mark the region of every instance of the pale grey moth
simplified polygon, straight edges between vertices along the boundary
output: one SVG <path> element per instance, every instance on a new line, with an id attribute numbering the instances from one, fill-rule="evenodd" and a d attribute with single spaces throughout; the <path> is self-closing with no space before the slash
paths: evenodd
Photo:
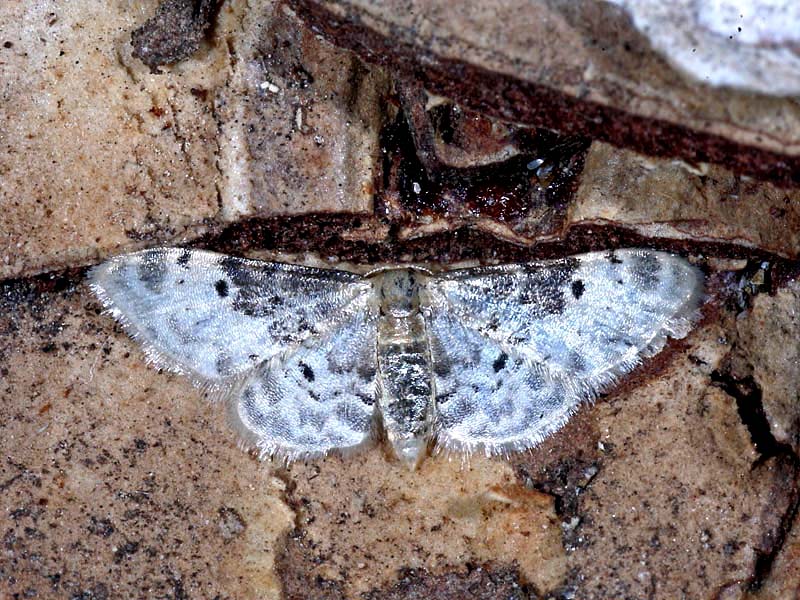
<path id="1" fill-rule="evenodd" d="M 156 248 L 114 258 L 91 270 L 91 286 L 114 317 L 142 344 L 151 364 L 188 376 L 197 384 L 221 393 L 246 445 L 256 447 L 262 455 L 294 460 L 359 446 L 383 430 L 398 458 L 413 468 L 423 458 L 432 439 L 437 449 L 469 453 L 480 450 L 490 455 L 530 448 L 563 425 L 582 402 L 594 397 L 646 357 L 661 351 L 668 337 L 684 338 L 696 319 L 703 292 L 703 275 L 684 259 L 667 253 L 635 249 L 579 255 L 563 259 L 435 272 L 416 266 L 378 269 L 364 276 L 348 272 L 242 259 L 198 250 Z"/>

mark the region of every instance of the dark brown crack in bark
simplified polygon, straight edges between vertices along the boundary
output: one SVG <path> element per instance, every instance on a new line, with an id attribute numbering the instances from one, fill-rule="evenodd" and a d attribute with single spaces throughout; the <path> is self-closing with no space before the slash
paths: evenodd
<path id="1" fill-rule="evenodd" d="M 292 0 L 291 5 L 303 19 L 337 45 L 351 49 L 365 60 L 386 67 L 403 78 L 413 81 L 433 92 L 463 102 L 472 109 L 498 118 L 608 142 L 618 147 L 629 148 L 645 154 L 662 157 L 679 157 L 691 163 L 709 162 L 722 165 L 734 171 L 785 186 L 800 186 L 800 157 L 762 149 L 707 132 L 689 128 L 662 119 L 641 117 L 615 107 L 570 96 L 548 87 L 437 54 L 435 50 L 425 49 L 407 43 L 399 36 L 390 39 L 372 29 L 345 8 L 339 15 L 328 9 L 325 3 L 312 0 Z"/>

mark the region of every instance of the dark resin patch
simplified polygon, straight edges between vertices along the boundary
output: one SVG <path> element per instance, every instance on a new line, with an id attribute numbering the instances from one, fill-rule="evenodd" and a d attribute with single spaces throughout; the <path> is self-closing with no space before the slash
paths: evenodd
<path id="1" fill-rule="evenodd" d="M 152 254 L 148 254 L 137 264 L 137 276 L 146 288 L 152 292 L 159 293 L 162 291 L 162 287 L 166 274 L 166 264 L 160 260 L 151 260 L 156 256 Z"/>
<path id="2" fill-rule="evenodd" d="M 228 297 L 229 292 L 229 288 L 227 282 L 221 279 L 215 283 L 215 289 L 218 295 L 222 298 Z"/>
<path id="3" fill-rule="evenodd" d="M 504 369 L 507 363 L 508 359 L 508 355 L 503 352 L 497 357 L 493 363 L 493 368 L 495 373 L 497 373 L 503 369 Z"/>
<path id="4" fill-rule="evenodd" d="M 158 7 L 154 16 L 133 32 L 131 36 L 133 55 L 150 67 L 151 72 L 158 73 L 158 66 L 174 63 L 186 58 L 198 50 L 200 43 L 210 26 L 217 8 L 218 0 L 164 0 Z"/>
<path id="5" fill-rule="evenodd" d="M 582 280 L 574 280 L 572 283 L 572 293 L 575 299 L 580 299 L 583 294 L 585 290 L 585 286 Z"/>
<path id="6" fill-rule="evenodd" d="M 305 363 L 301 362 L 300 361 L 299 365 L 302 374 L 305 379 L 310 383 L 315 380 L 315 374 L 312 368 Z"/>
<path id="7" fill-rule="evenodd" d="M 633 258 L 631 269 L 634 274 L 644 288 L 653 288 L 657 286 L 659 282 L 659 274 L 661 267 L 661 263 L 656 256 L 648 253 Z"/>

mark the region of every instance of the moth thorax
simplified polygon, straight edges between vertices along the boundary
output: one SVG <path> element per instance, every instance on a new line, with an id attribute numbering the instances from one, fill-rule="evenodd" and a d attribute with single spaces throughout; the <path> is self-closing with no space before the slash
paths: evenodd
<path id="1" fill-rule="evenodd" d="M 383 272 L 377 276 L 376 283 L 380 305 L 381 314 L 399 317 L 406 316 L 416 313 L 419 308 L 419 292 L 420 286 L 418 272 L 412 269 L 398 269 Z"/>

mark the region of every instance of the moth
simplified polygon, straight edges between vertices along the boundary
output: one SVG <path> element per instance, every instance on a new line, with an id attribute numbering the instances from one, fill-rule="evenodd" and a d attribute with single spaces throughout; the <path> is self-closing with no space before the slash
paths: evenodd
<path id="1" fill-rule="evenodd" d="M 257 448 L 262 457 L 277 456 L 289 461 L 357 447 L 384 432 L 397 459 L 414 469 L 425 456 L 431 442 L 436 449 L 468 453 L 504 454 L 531 447 L 562 426 L 584 401 L 590 400 L 645 358 L 661 351 L 668 337 L 683 338 L 696 320 L 703 293 L 704 275 L 680 256 L 640 248 L 590 253 L 561 259 L 433 272 L 417 265 L 378 269 L 363 276 L 349 272 L 243 259 L 200 250 L 156 248 L 113 258 L 90 271 L 91 286 L 107 309 L 142 346 L 150 364 L 181 374 L 222 396 L 246 446 Z"/>

